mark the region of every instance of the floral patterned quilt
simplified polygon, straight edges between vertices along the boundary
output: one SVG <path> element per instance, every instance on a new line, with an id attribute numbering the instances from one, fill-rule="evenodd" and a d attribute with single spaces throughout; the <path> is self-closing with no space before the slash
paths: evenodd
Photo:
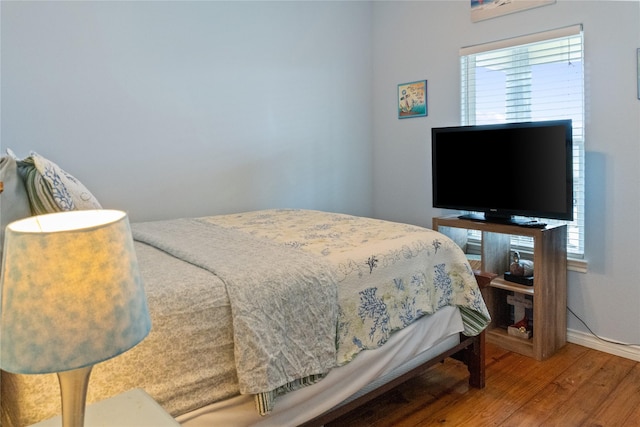
<path id="1" fill-rule="evenodd" d="M 307 210 L 265 210 L 236 214 L 208 217 L 202 220 L 273 240 L 319 256 L 333 268 L 338 281 L 339 323 L 337 341 L 337 364 L 341 365 L 350 361 L 362 350 L 378 347 L 385 343 L 393 332 L 406 326 L 423 315 L 432 313 L 446 305 L 458 306 L 461 310 L 466 334 L 472 336 L 481 332 L 489 323 L 490 317 L 470 266 L 463 252 L 454 242 L 444 235 L 433 230 L 411 225 L 348 215 Z"/>

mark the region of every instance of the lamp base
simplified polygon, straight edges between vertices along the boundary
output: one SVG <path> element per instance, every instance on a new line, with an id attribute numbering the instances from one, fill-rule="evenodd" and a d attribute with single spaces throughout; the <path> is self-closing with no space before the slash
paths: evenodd
<path id="1" fill-rule="evenodd" d="M 86 401 L 86 396 L 90 374 L 93 366 L 86 367 L 57 373 L 61 391 L 62 415 L 62 423 L 63 427 L 84 427 L 84 420 Z"/>

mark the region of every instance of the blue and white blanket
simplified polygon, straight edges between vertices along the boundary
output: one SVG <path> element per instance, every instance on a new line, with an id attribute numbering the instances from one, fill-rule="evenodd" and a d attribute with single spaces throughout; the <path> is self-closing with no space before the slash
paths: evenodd
<path id="1" fill-rule="evenodd" d="M 393 332 L 403 328 L 422 316 L 448 305 L 458 306 L 461 310 L 466 335 L 476 335 L 488 325 L 489 315 L 466 257 L 454 242 L 442 234 L 421 227 L 361 217 L 307 210 L 268 210 L 237 214 L 136 224 L 134 238 L 215 274 L 225 283 L 231 306 L 236 366 L 241 393 L 256 394 L 260 413 L 269 413 L 277 395 L 319 379 L 333 367 L 348 363 L 362 350 L 376 348 L 384 344 Z"/>

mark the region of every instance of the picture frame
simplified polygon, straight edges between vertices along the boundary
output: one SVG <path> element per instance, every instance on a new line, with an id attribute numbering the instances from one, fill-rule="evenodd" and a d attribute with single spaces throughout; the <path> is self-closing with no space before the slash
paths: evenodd
<path id="1" fill-rule="evenodd" d="M 400 119 L 416 117 L 424 117 L 428 115 L 427 90 L 427 80 L 420 80 L 413 82 L 398 84 L 398 118 Z"/>
<path id="2" fill-rule="evenodd" d="M 556 2 L 556 0 L 470 0 L 471 6 L 471 18 L 472 22 L 476 22 L 529 9 L 535 8 L 552 4 Z"/>

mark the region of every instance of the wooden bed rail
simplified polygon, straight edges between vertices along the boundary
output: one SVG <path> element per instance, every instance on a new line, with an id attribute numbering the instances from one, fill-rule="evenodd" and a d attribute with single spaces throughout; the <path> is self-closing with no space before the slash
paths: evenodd
<path id="1" fill-rule="evenodd" d="M 473 272 L 477 282 L 480 289 L 483 289 L 487 287 L 493 279 L 497 277 L 498 275 L 494 273 L 484 272 L 483 272 L 479 270 L 474 270 Z"/>

